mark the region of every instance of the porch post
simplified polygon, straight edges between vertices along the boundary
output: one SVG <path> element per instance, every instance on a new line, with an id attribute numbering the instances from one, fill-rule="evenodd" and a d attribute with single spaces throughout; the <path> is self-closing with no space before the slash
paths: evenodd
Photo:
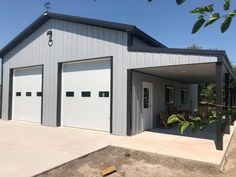
<path id="1" fill-rule="evenodd" d="M 132 70 L 128 70 L 127 73 L 127 135 L 130 136 L 132 135 Z"/>
<path id="2" fill-rule="evenodd" d="M 229 107 L 232 108 L 233 102 L 233 88 L 228 89 L 230 90 L 230 102 Z M 234 81 L 232 80 L 234 79 L 230 78 L 230 82 Z"/>
<path id="3" fill-rule="evenodd" d="M 235 88 L 231 88 L 232 90 L 232 106 L 235 106 Z"/>
<path id="4" fill-rule="evenodd" d="M 235 106 L 235 95 L 236 97 L 235 91 L 236 89 L 234 87 L 233 89 L 233 106 Z"/>
<path id="5" fill-rule="evenodd" d="M 225 76 L 225 110 L 229 110 L 229 102 L 230 104 L 229 99 L 229 81 L 230 83 L 229 73 L 226 73 Z M 227 123 L 227 125 L 224 132 L 227 134 L 230 134 L 230 121 L 231 123 L 230 118 L 230 116 L 227 115 L 225 118 Z"/>
<path id="6" fill-rule="evenodd" d="M 222 110 L 222 62 L 217 62 L 216 65 L 216 116 L 218 121 L 216 123 L 216 149 L 219 150 L 223 150 L 223 135 L 221 130 L 222 128 L 222 118 L 221 114 Z"/>
<path id="7" fill-rule="evenodd" d="M 234 95 L 233 92 L 233 88 L 230 88 L 230 103 L 229 108 L 232 109 L 233 105 L 233 99 Z M 231 115 L 230 117 L 230 124 L 233 125 L 234 124 L 231 119 Z M 230 79 L 230 84 L 233 80 L 232 76 Z"/>

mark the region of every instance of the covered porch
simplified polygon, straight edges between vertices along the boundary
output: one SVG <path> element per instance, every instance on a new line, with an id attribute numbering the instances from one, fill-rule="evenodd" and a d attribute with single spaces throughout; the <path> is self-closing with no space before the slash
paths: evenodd
<path id="1" fill-rule="evenodd" d="M 215 83 L 215 94 L 214 107 L 218 121 L 217 123 L 211 125 L 204 131 L 193 134 L 189 131 L 186 132 L 184 136 L 191 138 L 196 138 L 208 140 L 213 143 L 217 150 L 224 150 L 227 148 L 227 144 L 224 140 L 224 134 L 229 135 L 232 133 L 230 116 L 222 117 L 220 113 L 223 109 L 226 110 L 235 105 L 235 89 L 229 88 L 230 81 L 234 79 L 235 76 L 230 65 L 222 60 L 217 62 L 201 63 L 151 67 L 137 68 L 128 71 L 128 95 L 132 95 L 128 99 L 128 105 L 130 105 L 130 111 L 127 116 L 132 118 L 128 122 L 128 135 L 134 135 L 146 131 L 154 133 L 159 133 L 169 135 L 179 136 L 180 134 L 177 129 L 177 125 L 168 128 L 159 124 L 163 122 L 163 115 L 170 115 L 174 113 L 186 113 L 188 116 L 200 111 L 198 96 L 198 84 L 204 84 Z M 228 123 L 223 132 L 222 130 L 222 124 L 223 118 Z"/>

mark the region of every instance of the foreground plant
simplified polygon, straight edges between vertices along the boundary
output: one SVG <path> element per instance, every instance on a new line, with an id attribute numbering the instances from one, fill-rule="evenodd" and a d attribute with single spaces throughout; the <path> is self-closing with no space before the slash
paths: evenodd
<path id="1" fill-rule="evenodd" d="M 209 111 L 208 115 L 202 115 L 202 116 L 195 114 L 197 115 L 189 116 L 187 119 L 184 114 L 172 114 L 168 119 L 167 123 L 169 124 L 173 124 L 177 123 L 178 125 L 178 131 L 183 135 L 186 130 L 189 129 L 190 129 L 192 133 L 205 130 L 211 124 L 213 124 L 219 121 L 216 115 L 216 111 L 210 110 L 212 111 Z M 231 116 L 231 120 L 233 123 L 236 119 L 236 110 L 235 108 L 233 109 L 229 109 L 231 110 L 221 112 L 220 115 L 223 117 L 227 116 Z M 223 132 L 225 129 L 228 123 L 226 119 L 222 119 L 221 131 Z"/>

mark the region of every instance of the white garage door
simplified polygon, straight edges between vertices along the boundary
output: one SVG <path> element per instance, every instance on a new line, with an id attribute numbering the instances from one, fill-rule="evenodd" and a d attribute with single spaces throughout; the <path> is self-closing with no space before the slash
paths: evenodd
<path id="1" fill-rule="evenodd" d="M 13 79 L 13 94 L 12 99 L 13 97 L 12 112 L 12 119 L 19 120 L 29 121 L 34 122 L 41 122 L 41 112 L 42 90 L 42 67 L 33 67 L 31 68 L 20 69 L 16 69 L 14 70 Z"/>
<path id="2" fill-rule="evenodd" d="M 110 131 L 110 60 L 106 59 L 107 60 L 97 60 L 82 62 L 63 64 L 62 83 L 62 125 L 67 126 L 76 127 L 89 129 L 105 131 Z"/>

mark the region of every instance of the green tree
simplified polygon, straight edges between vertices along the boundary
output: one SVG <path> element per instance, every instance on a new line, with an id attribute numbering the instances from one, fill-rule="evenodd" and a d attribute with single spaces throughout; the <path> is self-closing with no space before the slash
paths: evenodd
<path id="1" fill-rule="evenodd" d="M 232 65 L 232 67 L 235 73 L 236 73 L 236 66 L 234 65 Z"/>
<path id="2" fill-rule="evenodd" d="M 202 47 L 195 45 L 197 44 L 193 44 L 189 47 L 186 48 L 188 49 L 192 49 L 197 50 L 198 49 L 202 49 Z"/>
<path id="3" fill-rule="evenodd" d="M 202 103 L 214 103 L 215 101 L 215 84 L 213 83 L 209 84 L 203 84 L 199 85 L 199 102 Z"/>

